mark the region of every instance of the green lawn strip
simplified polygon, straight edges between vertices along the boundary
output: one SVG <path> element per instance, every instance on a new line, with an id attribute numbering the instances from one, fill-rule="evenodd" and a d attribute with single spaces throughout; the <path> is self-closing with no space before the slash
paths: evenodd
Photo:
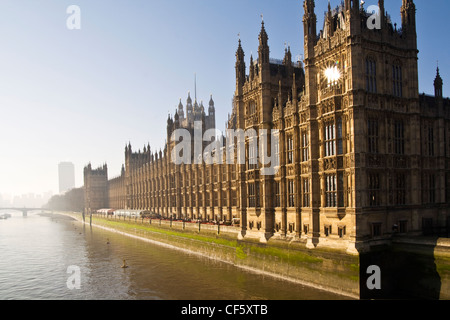
<path id="1" fill-rule="evenodd" d="M 236 248 L 236 252 L 238 259 L 246 259 L 249 253 L 277 257 L 292 264 L 305 263 L 319 263 L 323 260 L 296 250 L 292 250 L 288 251 L 287 249 L 267 246 L 261 247 L 241 241 L 227 239 L 222 236 L 213 235 L 213 236 L 201 235 L 189 230 L 181 231 L 174 230 L 148 224 L 135 223 L 134 221 L 123 221 L 111 220 L 100 218 L 96 218 L 95 221 L 98 221 L 103 224 L 115 228 L 120 228 L 126 230 L 138 230 L 146 232 L 153 232 L 167 236 L 178 237 L 193 240 Z"/>
<path id="2" fill-rule="evenodd" d="M 111 220 L 100 218 L 96 218 L 94 222 L 100 222 L 100 223 L 117 229 L 118 227 L 124 230 L 133 231 L 138 230 L 146 232 L 151 232 L 161 234 L 168 236 L 183 238 L 221 245 L 231 247 L 237 247 L 237 240 L 229 240 L 222 237 L 202 235 L 196 234 L 189 231 L 178 231 L 171 229 L 167 229 L 163 227 L 156 227 L 149 224 L 145 224 L 137 223 L 130 221 L 123 221 Z"/>

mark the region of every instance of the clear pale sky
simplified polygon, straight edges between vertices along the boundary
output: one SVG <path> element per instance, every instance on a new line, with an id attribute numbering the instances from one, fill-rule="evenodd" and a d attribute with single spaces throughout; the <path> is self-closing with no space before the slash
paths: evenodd
<path id="1" fill-rule="evenodd" d="M 256 57 L 262 13 L 266 26 L 272 58 L 283 58 L 285 43 L 289 43 L 294 57 L 303 53 L 302 0 L 157 0 L 57 0 L 0 0 L 0 193 L 19 194 L 33 192 L 58 191 L 58 162 L 71 161 L 76 165 L 76 185 L 81 187 L 83 167 L 90 161 L 95 168 L 107 161 L 110 177 L 118 175 L 123 162 L 125 144 L 130 142 L 135 150 L 150 142 L 153 151 L 164 147 L 168 112 L 173 114 L 181 97 L 185 105 L 188 90 L 194 93 L 194 74 L 197 73 L 197 97 L 207 105 L 211 93 L 215 101 L 217 126 L 222 131 L 229 112 L 235 84 L 234 64 L 239 32 L 248 63 L 251 52 Z M 450 64 L 448 60 L 450 45 L 448 31 L 450 0 L 416 0 L 418 31 L 420 92 L 434 94 L 433 83 L 438 59 L 444 86 L 444 95 L 448 96 Z M 68 30 L 66 26 L 67 15 L 66 10 L 69 5 L 78 5 L 81 10 L 81 30 Z M 401 0 L 387 0 L 386 10 L 400 27 L 400 12 Z M 322 29 L 327 0 L 316 0 L 318 30 Z M 331 0 L 332 7 L 337 6 L 341 0 Z M 377 4 L 377 0 L 368 0 L 365 5 Z"/>

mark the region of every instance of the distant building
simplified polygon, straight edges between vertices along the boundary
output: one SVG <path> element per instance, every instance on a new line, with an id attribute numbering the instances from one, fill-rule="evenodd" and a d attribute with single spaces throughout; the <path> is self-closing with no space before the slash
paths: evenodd
<path id="1" fill-rule="evenodd" d="M 108 169 L 106 164 L 96 169 L 92 169 L 91 163 L 84 168 L 84 198 L 85 208 L 86 212 L 90 212 L 98 210 L 98 209 L 107 208 L 109 203 L 108 192 L 108 175 L 107 173 Z"/>
<path id="2" fill-rule="evenodd" d="M 64 193 L 74 188 L 75 186 L 75 181 L 74 164 L 69 162 L 62 162 L 58 165 L 59 173 L 59 193 Z"/>

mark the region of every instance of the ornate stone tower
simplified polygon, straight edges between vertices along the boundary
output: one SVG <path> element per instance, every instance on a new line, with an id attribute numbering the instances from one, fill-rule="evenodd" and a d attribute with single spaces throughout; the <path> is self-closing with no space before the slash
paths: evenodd
<path id="1" fill-rule="evenodd" d="M 247 76 L 244 50 L 240 39 L 236 55 L 236 88 L 233 108 L 233 112 L 228 122 L 228 128 L 236 130 L 241 129 L 248 135 L 245 142 L 246 164 L 237 164 L 237 189 L 242 231 L 242 236 L 259 238 L 264 242 L 274 234 L 276 216 L 273 197 L 274 185 L 274 176 L 261 174 L 261 164 L 257 150 L 252 147 L 258 140 L 258 136 L 262 129 L 269 130 L 275 129 L 273 121 L 273 111 L 276 106 L 285 106 L 288 101 L 297 100 L 298 96 L 297 88 L 304 88 L 304 73 L 300 63 L 293 63 L 290 48 L 286 47 L 284 60 L 270 59 L 269 39 L 263 20 L 259 36 L 258 57 L 255 61 L 251 55 L 250 59 L 249 72 Z M 269 138 L 267 148 L 271 151 L 271 142 Z M 256 132 L 256 137 L 248 134 L 252 132 Z"/>
<path id="2" fill-rule="evenodd" d="M 84 177 L 85 199 L 85 212 L 90 213 L 103 208 L 108 208 L 109 203 L 108 184 L 108 171 L 106 163 L 103 166 L 93 170 L 91 164 L 88 164 L 84 169 Z"/>
<path id="3" fill-rule="evenodd" d="M 421 139 L 419 131 L 414 129 L 420 122 L 418 115 L 419 111 L 415 7 L 412 0 L 404 0 L 401 8 L 402 28 L 393 25 L 385 11 L 383 0 L 378 2 L 379 14 L 375 17 L 372 12 L 367 12 L 359 1 L 347 0 L 333 10 L 330 4 L 325 14 L 323 30 L 316 34 L 316 17 L 314 11 L 314 0 L 304 0 L 305 79 L 305 115 L 308 125 L 310 159 L 307 168 L 301 170 L 310 174 L 304 177 L 309 181 L 311 196 L 309 209 L 304 209 L 303 224 L 308 226 L 308 245 L 312 247 L 341 238 L 348 244 L 349 251 L 355 252 L 355 247 L 363 246 L 375 238 L 381 238 L 391 232 L 391 227 L 408 214 L 412 222 L 414 214 L 392 208 L 406 200 L 400 194 L 395 200 L 392 195 L 397 188 L 403 189 L 405 185 L 420 185 L 420 172 L 415 160 L 420 154 L 417 141 Z M 420 197 L 415 186 L 406 192 L 412 196 L 406 202 L 411 203 Z M 388 212 L 391 220 L 387 221 L 380 217 Z M 377 27 L 371 24 L 374 18 L 378 19 Z M 403 167 L 407 162 L 410 168 Z M 418 225 L 411 226 L 418 229 Z"/>

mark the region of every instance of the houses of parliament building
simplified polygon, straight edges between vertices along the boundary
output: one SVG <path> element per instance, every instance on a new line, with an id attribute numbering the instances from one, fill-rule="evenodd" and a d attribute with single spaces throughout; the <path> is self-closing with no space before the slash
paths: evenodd
<path id="1" fill-rule="evenodd" d="M 154 153 L 149 145 L 136 153 L 129 144 L 125 148 L 125 162 L 120 176 L 108 180 L 107 165 L 94 170 L 90 164 L 84 170 L 85 209 L 91 211 L 103 208 L 148 210 L 166 217 L 228 222 L 239 220 L 240 238 L 256 238 L 264 242 L 272 238 L 291 239 L 304 242 L 308 248 L 327 247 L 342 249 L 352 254 L 389 241 L 393 234 L 418 235 L 431 228 L 449 226 L 450 216 L 450 100 L 443 97 L 443 82 L 438 69 L 434 83 L 435 96 L 419 94 L 418 57 L 415 3 L 411 0 L 401 0 L 401 26 L 394 25 L 385 10 L 383 0 L 379 0 L 378 27 L 372 25 L 373 15 L 365 10 L 358 0 L 345 0 L 335 9 L 329 5 L 322 30 L 318 33 L 314 0 L 303 0 L 304 58 L 303 62 L 293 62 L 290 49 L 286 47 L 284 59 L 276 60 L 271 57 L 266 26 L 262 21 L 257 56 L 250 57 L 248 66 L 240 39 L 236 55 L 236 82 L 232 110 L 227 122 L 227 129 L 277 130 L 279 143 L 273 150 L 278 158 L 276 174 L 261 175 L 261 165 L 253 165 L 247 160 L 256 156 L 248 148 L 250 141 L 246 139 L 246 163 L 176 164 L 171 161 L 171 151 L 176 145 L 170 138 L 177 128 L 193 132 L 195 123 L 202 122 L 202 131 L 215 128 L 215 107 L 212 96 L 207 109 L 189 96 L 185 105 L 180 101 L 177 111 L 167 119 L 167 142 L 164 150 Z"/>

